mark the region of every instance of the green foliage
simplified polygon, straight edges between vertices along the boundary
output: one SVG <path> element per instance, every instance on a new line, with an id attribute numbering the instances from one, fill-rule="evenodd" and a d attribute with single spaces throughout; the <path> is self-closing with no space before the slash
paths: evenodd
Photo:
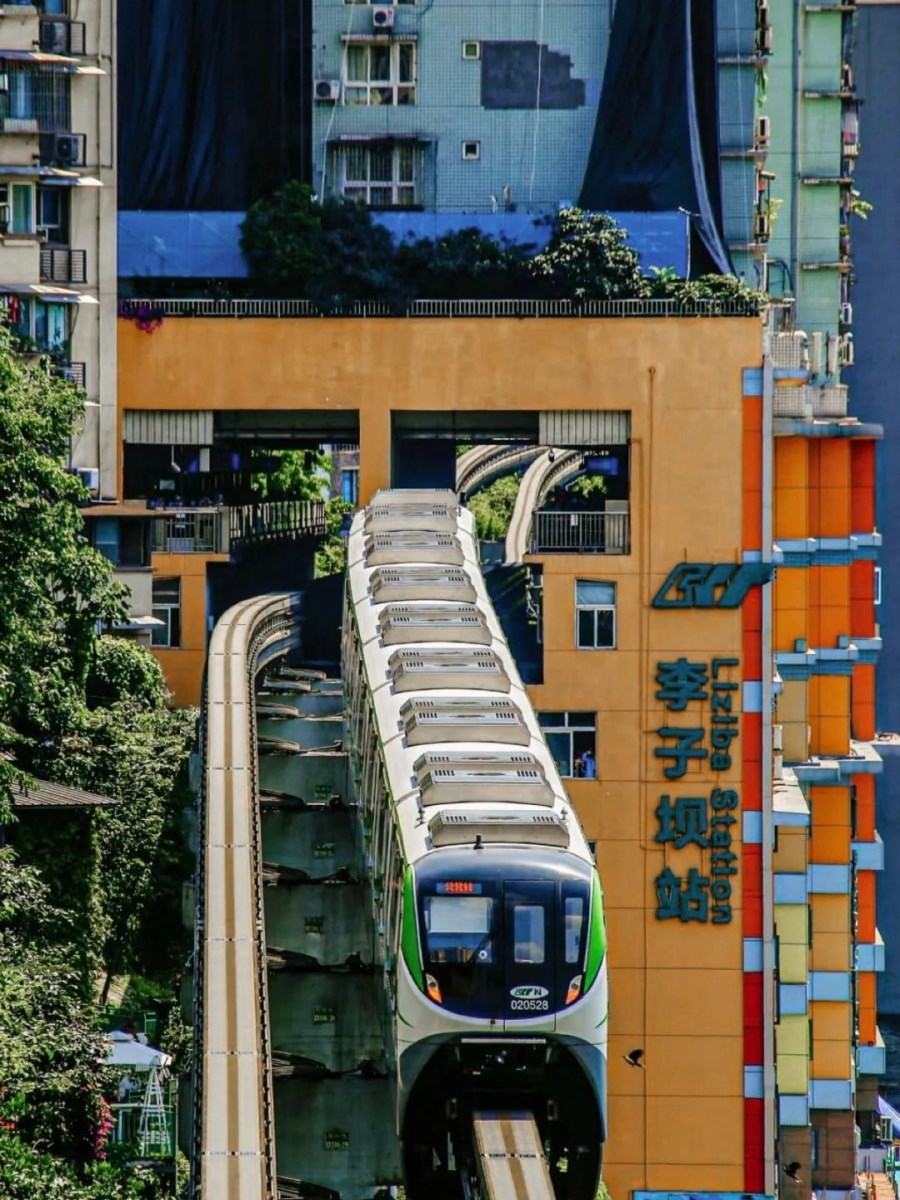
<path id="1" fill-rule="evenodd" d="M 51 1150 L 85 1162 L 92 1156 L 94 1134 L 92 1096 L 98 1089 L 107 1045 L 97 1027 L 97 1012 L 83 996 L 82 982 L 71 960 L 67 941 L 72 931 L 72 917 L 51 904 L 49 890 L 34 870 L 18 863 L 10 847 L 0 850 L 0 1114 L 31 1140 L 42 1139 Z"/>
<path id="2" fill-rule="evenodd" d="M 580 475 L 570 484 L 568 490 L 574 492 L 585 500 L 597 499 L 606 492 L 606 483 L 604 477 L 588 475 Z"/>
<path id="3" fill-rule="evenodd" d="M 254 472 L 251 477 L 251 486 L 261 499 L 267 501 L 287 499 L 308 500 L 322 500 L 324 489 L 329 485 L 332 461 L 330 456 L 319 450 L 284 450 L 265 455 L 278 460 L 278 468 L 273 472 Z"/>
<path id="4" fill-rule="evenodd" d="M 644 285 L 640 270 L 639 256 L 627 243 L 627 232 L 604 213 L 589 213 L 574 207 L 559 212 L 550 243 L 529 262 L 531 274 L 543 296 L 576 300 L 606 300 L 638 297 L 643 294 Z"/>
<path id="5" fill-rule="evenodd" d="M 499 540 L 505 537 L 513 512 L 520 482 L 516 475 L 505 475 L 495 480 L 485 488 L 476 492 L 467 499 L 467 506 L 475 518 L 477 536 L 482 540 L 491 541 Z"/>
<path id="6" fill-rule="evenodd" d="M 62 781 L 119 799 L 118 806 L 96 812 L 100 854 L 100 894 L 107 927 L 102 959 L 108 974 L 126 973 L 141 943 L 158 960 L 165 961 L 184 944 L 180 918 L 180 880 L 187 873 L 179 831 L 182 809 L 189 797 L 175 785 L 185 783 L 187 757 L 194 740 L 197 712 L 191 709 L 145 711 L 129 700 L 104 708 L 83 712 L 65 739 L 54 765 L 55 776 Z M 162 884 L 166 870 L 176 875 L 168 887 Z M 174 862 L 165 860 L 164 854 L 174 855 Z"/>
<path id="7" fill-rule="evenodd" d="M 850 213 L 862 220 L 867 220 L 873 209 L 873 204 L 863 199 L 859 191 L 852 188 L 850 198 L 849 209 Z"/>
<path id="8" fill-rule="evenodd" d="M 116 1200 L 158 1200 L 163 1195 L 158 1178 L 149 1171 L 126 1169 L 102 1162 L 93 1164 L 79 1171 L 21 1139 L 13 1133 L 0 1131 L 0 1194 L 7 1200 Z"/>
<path id="9" fill-rule="evenodd" d="M 242 226 L 242 244 L 258 295 L 308 298 L 323 313 L 345 310 L 356 302 L 383 305 L 393 312 L 404 312 L 413 299 L 557 299 L 575 303 L 619 299 L 659 298 L 685 302 L 719 299 L 745 301 L 751 310 L 765 298 L 732 276 L 706 276 L 699 280 L 681 281 L 670 267 L 642 276 L 638 254 L 628 243 L 626 231 L 607 215 L 569 207 L 556 215 L 550 240 L 544 249 L 530 257 L 531 246 L 520 246 L 482 234 L 477 228 L 461 229 L 434 239 L 408 239 L 395 246 L 390 235 L 362 206 L 330 200 L 319 204 L 308 186 L 291 181 L 267 200 L 256 201 Z"/>
<path id="10" fill-rule="evenodd" d="M 142 708 L 157 710 L 164 707 L 168 694 L 164 673 L 158 661 L 149 650 L 129 639 L 110 636 L 97 638 L 86 684 L 86 697 L 90 707 L 107 706 L 130 698 Z"/>
<path id="11" fill-rule="evenodd" d="M 345 514 L 355 511 L 353 506 L 339 497 L 333 497 L 326 503 L 326 535 L 318 547 L 315 558 L 315 577 L 320 578 L 330 575 L 343 573 L 346 567 L 347 539 L 340 534 Z"/>
<path id="12" fill-rule="evenodd" d="M 4 667 L 0 696 L 0 720 L 28 738 L 52 737 L 65 728 L 82 701 L 82 689 L 91 659 L 98 621 L 112 621 L 126 616 L 125 589 L 113 580 L 108 561 L 84 542 L 83 522 L 76 503 L 85 496 L 82 484 L 65 470 L 73 420 L 83 408 L 83 397 L 76 389 L 37 366 L 25 366 L 11 351 L 9 332 L 0 329 L 0 596 L 0 660 Z"/>

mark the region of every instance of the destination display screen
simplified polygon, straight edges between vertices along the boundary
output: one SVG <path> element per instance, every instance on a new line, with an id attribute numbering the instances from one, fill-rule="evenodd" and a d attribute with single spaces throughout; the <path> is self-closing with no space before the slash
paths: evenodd
<path id="1" fill-rule="evenodd" d="M 482 884 L 470 881 L 445 881 L 436 884 L 436 892 L 440 895 L 480 895 L 482 892 Z"/>

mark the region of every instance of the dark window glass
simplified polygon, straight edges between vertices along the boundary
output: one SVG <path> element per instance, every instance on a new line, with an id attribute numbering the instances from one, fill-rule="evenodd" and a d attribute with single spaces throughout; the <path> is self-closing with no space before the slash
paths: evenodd
<path id="1" fill-rule="evenodd" d="M 574 964 L 580 962 L 584 913 L 584 900 L 579 897 L 566 897 L 564 904 L 565 954 L 565 960 L 567 964 Z"/>
<path id="2" fill-rule="evenodd" d="M 430 963 L 465 964 L 490 964 L 493 960 L 492 931 L 492 898 L 483 896 L 441 896 L 425 896 L 424 906 L 427 956 Z"/>
<path id="3" fill-rule="evenodd" d="M 540 905 L 516 905 L 514 909 L 514 961 L 518 964 L 543 964 L 546 956 L 545 945 L 545 919 L 544 908 Z"/>

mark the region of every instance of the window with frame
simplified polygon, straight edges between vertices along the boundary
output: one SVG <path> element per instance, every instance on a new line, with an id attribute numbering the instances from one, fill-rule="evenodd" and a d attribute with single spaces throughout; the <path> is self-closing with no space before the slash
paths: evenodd
<path id="1" fill-rule="evenodd" d="M 153 646 L 176 648 L 180 646 L 180 614 L 181 582 L 179 578 L 163 578 L 152 580 L 152 616 L 162 623 L 152 627 L 152 642 Z"/>
<path id="2" fill-rule="evenodd" d="M 412 207 L 418 202 L 418 167 L 420 155 L 419 147 L 414 142 L 378 143 L 350 143 L 342 148 L 341 165 L 341 189 L 344 197 L 361 203 L 369 207 Z"/>
<path id="3" fill-rule="evenodd" d="M 0 187 L 0 203 L 3 207 L 3 232 L 11 234 L 31 234 L 35 233 L 34 214 L 34 190 L 31 183 L 2 183 Z"/>
<path id="4" fill-rule="evenodd" d="M 616 597 L 615 584 L 589 580 L 576 580 L 576 646 L 580 649 L 615 649 L 616 639 Z"/>
<path id="5" fill-rule="evenodd" d="M 347 105 L 414 105 L 416 101 L 416 43 L 398 40 L 355 42 L 348 45 L 346 51 L 343 103 Z"/>
<path id="6" fill-rule="evenodd" d="M 596 735 L 596 714 L 590 712 L 563 711 L 559 712 L 538 712 L 537 717 L 546 742 L 560 775 L 564 778 L 595 778 L 597 774 L 595 753 Z"/>

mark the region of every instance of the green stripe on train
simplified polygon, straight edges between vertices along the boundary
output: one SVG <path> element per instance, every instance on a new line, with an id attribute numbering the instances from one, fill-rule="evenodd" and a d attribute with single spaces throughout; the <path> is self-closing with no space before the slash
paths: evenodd
<path id="1" fill-rule="evenodd" d="M 593 876 L 591 913 L 591 921 L 585 974 L 584 993 L 595 983 L 604 959 L 606 949 L 602 891 L 598 875 L 595 870 Z"/>
<path id="2" fill-rule="evenodd" d="M 425 990 L 420 956 L 416 917 L 414 873 L 411 866 L 407 866 L 404 873 L 402 931 L 401 936 L 403 957 L 410 973 L 419 988 Z"/>

